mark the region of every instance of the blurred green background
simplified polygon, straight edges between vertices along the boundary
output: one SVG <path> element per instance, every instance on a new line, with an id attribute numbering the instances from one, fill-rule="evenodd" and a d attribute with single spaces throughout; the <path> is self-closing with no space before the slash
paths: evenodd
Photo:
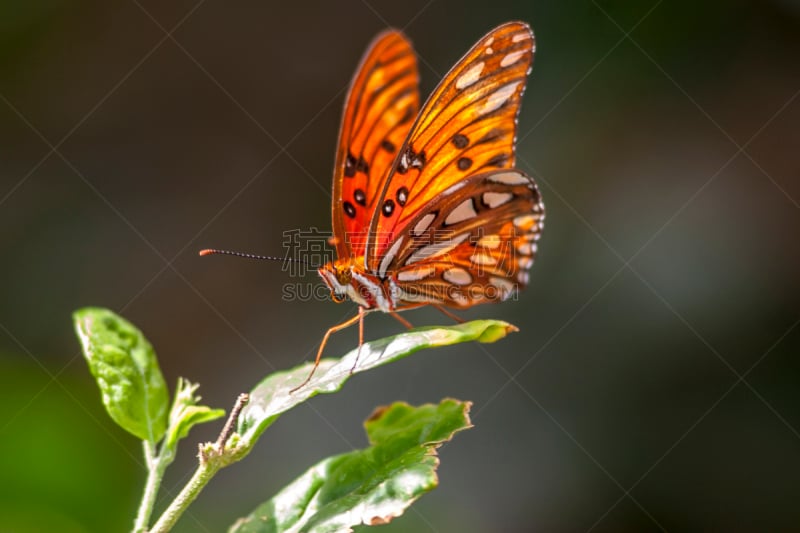
<path id="1" fill-rule="evenodd" d="M 289 280 L 277 264 L 197 257 L 197 249 L 212 246 L 281 255 L 284 229 L 330 226 L 330 176 L 344 90 L 365 46 L 387 24 L 406 29 L 421 58 L 422 91 L 426 94 L 469 46 L 494 25 L 514 18 L 529 21 L 537 34 L 538 52 L 519 122 L 519 166 L 537 178 L 547 207 L 547 222 L 530 286 L 516 302 L 473 308 L 465 316 L 504 318 L 522 331 L 493 346 L 467 345 L 426 352 L 353 379 L 340 394 L 316 399 L 279 419 L 250 458 L 218 475 L 176 530 L 218 532 L 322 457 L 365 445 L 361 422 L 375 406 L 398 400 L 420 403 L 450 396 L 472 401 L 475 427 L 442 449 L 441 486 L 385 531 L 796 530 L 800 522 L 800 360 L 800 277 L 800 155 L 800 1 L 463 1 L 442 0 L 310 2 L 113 0 L 0 2 L 0 442 L 0 531 L 121 532 L 130 528 L 144 478 L 139 444 L 106 417 L 71 329 L 70 312 L 85 304 L 111 307 L 141 327 L 152 341 L 171 385 L 180 375 L 199 382 L 207 403 L 226 408 L 264 374 L 307 360 L 326 329 L 354 310 L 352 304 L 281 301 L 281 286 Z M 219 426 L 194 432 L 166 478 L 160 509 L 184 482 L 194 466 L 195 441 L 214 438 Z M 370 315 L 367 338 L 378 338 L 401 330 L 390 317 Z M 356 345 L 355 329 L 334 336 L 327 353 L 334 356 Z M 419 310 L 405 316 L 418 325 L 444 323 L 435 311 Z"/>

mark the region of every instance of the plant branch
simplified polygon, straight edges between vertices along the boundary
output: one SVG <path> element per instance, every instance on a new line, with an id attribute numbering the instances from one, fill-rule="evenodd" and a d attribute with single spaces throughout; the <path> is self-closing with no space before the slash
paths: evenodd
<path id="1" fill-rule="evenodd" d="M 162 460 L 162 458 L 156 455 L 156 447 L 151 441 L 143 441 L 145 459 L 148 472 L 145 487 L 139 509 L 134 524 L 134 533 L 138 533 L 145 532 L 150 519 L 167 462 Z"/>
<path id="2" fill-rule="evenodd" d="M 233 432 L 242 410 L 247 404 L 250 398 L 250 395 L 246 393 L 241 393 L 238 398 L 225 425 L 222 430 L 216 442 L 216 447 L 219 452 L 222 453 L 227 442 Z"/>
<path id="3" fill-rule="evenodd" d="M 171 530 L 172 528 L 188 507 L 197 497 L 201 491 L 214 475 L 224 464 L 218 461 L 205 461 L 202 459 L 205 453 L 204 449 L 204 445 L 200 445 L 200 462 L 197 469 L 189 481 L 160 517 L 149 533 L 165 533 Z"/>
<path id="4" fill-rule="evenodd" d="M 226 450 L 225 446 L 232 436 L 242 410 L 249 401 L 249 394 L 244 393 L 239 395 L 229 417 L 216 442 L 200 444 L 198 454 L 199 464 L 193 476 L 160 517 L 149 533 L 165 533 L 171 530 L 190 504 L 196 499 L 203 488 L 220 469 L 241 459 L 249 452 L 250 447 L 235 444 Z"/>

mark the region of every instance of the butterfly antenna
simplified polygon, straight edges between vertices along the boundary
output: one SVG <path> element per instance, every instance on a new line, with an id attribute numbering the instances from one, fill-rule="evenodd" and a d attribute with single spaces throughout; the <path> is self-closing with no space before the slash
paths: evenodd
<path id="1" fill-rule="evenodd" d="M 317 266 L 308 261 L 299 259 L 280 257 L 259 255 L 235 251 L 212 249 L 204 249 L 199 251 L 199 256 L 216 255 L 228 255 L 252 259 L 263 260 L 286 262 L 293 262 L 306 264 L 314 268 L 318 268 Z"/>

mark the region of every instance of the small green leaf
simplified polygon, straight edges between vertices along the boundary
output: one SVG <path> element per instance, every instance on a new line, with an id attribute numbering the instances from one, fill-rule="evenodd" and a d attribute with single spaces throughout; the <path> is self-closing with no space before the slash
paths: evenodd
<path id="1" fill-rule="evenodd" d="M 271 499 L 258 507 L 231 527 L 229 533 L 326 532 L 351 531 L 353 526 L 362 524 L 371 525 L 385 524 L 403 513 L 406 508 L 423 494 L 438 485 L 436 471 L 439 461 L 435 450 L 444 442 L 449 441 L 456 432 L 471 427 L 468 414 L 470 403 L 445 398 L 440 404 L 416 407 L 400 402 L 376 410 L 365 423 L 371 447 L 328 458 L 311 468 Z"/>
<path id="2" fill-rule="evenodd" d="M 164 436 L 167 420 L 168 392 L 152 346 L 138 329 L 129 322 L 109 310 L 100 308 L 83 308 L 73 314 L 74 326 L 82 346 L 84 355 L 101 391 L 103 403 L 112 419 L 131 434 L 155 444 Z"/>
<path id="3" fill-rule="evenodd" d="M 252 445 L 258 437 L 279 415 L 300 403 L 320 393 L 331 393 L 339 390 L 350 375 L 376 367 L 407 356 L 423 348 L 437 347 L 472 341 L 488 343 L 497 341 L 510 332 L 517 330 L 515 326 L 503 321 L 493 320 L 476 320 L 467 323 L 446 327 L 419 328 L 391 337 L 364 344 L 361 348 L 352 351 L 340 359 L 323 359 L 310 382 L 293 393 L 289 392 L 307 379 L 314 363 L 304 364 L 288 371 L 275 373 L 266 378 L 252 390 L 250 402 L 239 417 L 238 431 L 248 445 Z"/>
<path id="4" fill-rule="evenodd" d="M 186 437 L 193 426 L 199 424 L 215 420 L 224 416 L 226 412 L 222 409 L 213 409 L 209 407 L 196 404 L 202 399 L 195 393 L 200 384 L 193 384 L 180 377 L 176 390 L 175 399 L 169 417 L 168 431 L 165 442 L 166 449 L 174 449 L 178 441 Z"/>

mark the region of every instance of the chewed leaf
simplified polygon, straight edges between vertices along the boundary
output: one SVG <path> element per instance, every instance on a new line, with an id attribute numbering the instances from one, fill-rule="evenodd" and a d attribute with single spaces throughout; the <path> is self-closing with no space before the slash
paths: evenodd
<path id="1" fill-rule="evenodd" d="M 428 404 L 416 408 L 401 402 L 376 410 L 364 424 L 371 443 L 370 447 L 325 459 L 310 469 L 275 496 L 232 526 L 229 533 L 324 532 L 352 531 L 352 526 L 385 524 L 403 513 L 407 507 L 422 495 L 438 485 L 436 471 L 439 461 L 435 451 L 442 443 L 450 440 L 456 432 L 471 427 L 468 414 L 470 403 L 445 398 L 439 405 Z"/>
<path id="2" fill-rule="evenodd" d="M 169 398 L 168 391 L 159 367 L 154 350 L 141 331 L 124 319 L 109 310 L 100 308 L 83 308 L 73 314 L 74 325 L 91 372 L 95 378 L 100 389 L 105 407 L 112 419 L 127 431 L 140 438 L 155 443 L 163 437 L 166 427 Z"/>
<path id="3" fill-rule="evenodd" d="M 260 434 L 282 413 L 320 393 L 330 393 L 339 390 L 352 373 L 361 372 L 407 356 L 423 348 L 437 347 L 472 341 L 488 343 L 497 341 L 516 328 L 507 322 L 495 320 L 476 320 L 467 323 L 446 327 L 420 328 L 394 336 L 363 344 L 359 356 L 357 348 L 340 359 L 323 359 L 310 382 L 292 393 L 291 391 L 305 380 L 311 371 L 313 363 L 304 364 L 288 371 L 275 373 L 267 377 L 252 390 L 250 402 L 239 418 L 238 433 L 242 435 L 245 442 L 254 443 Z M 357 357 L 359 362 L 354 368 Z"/>

